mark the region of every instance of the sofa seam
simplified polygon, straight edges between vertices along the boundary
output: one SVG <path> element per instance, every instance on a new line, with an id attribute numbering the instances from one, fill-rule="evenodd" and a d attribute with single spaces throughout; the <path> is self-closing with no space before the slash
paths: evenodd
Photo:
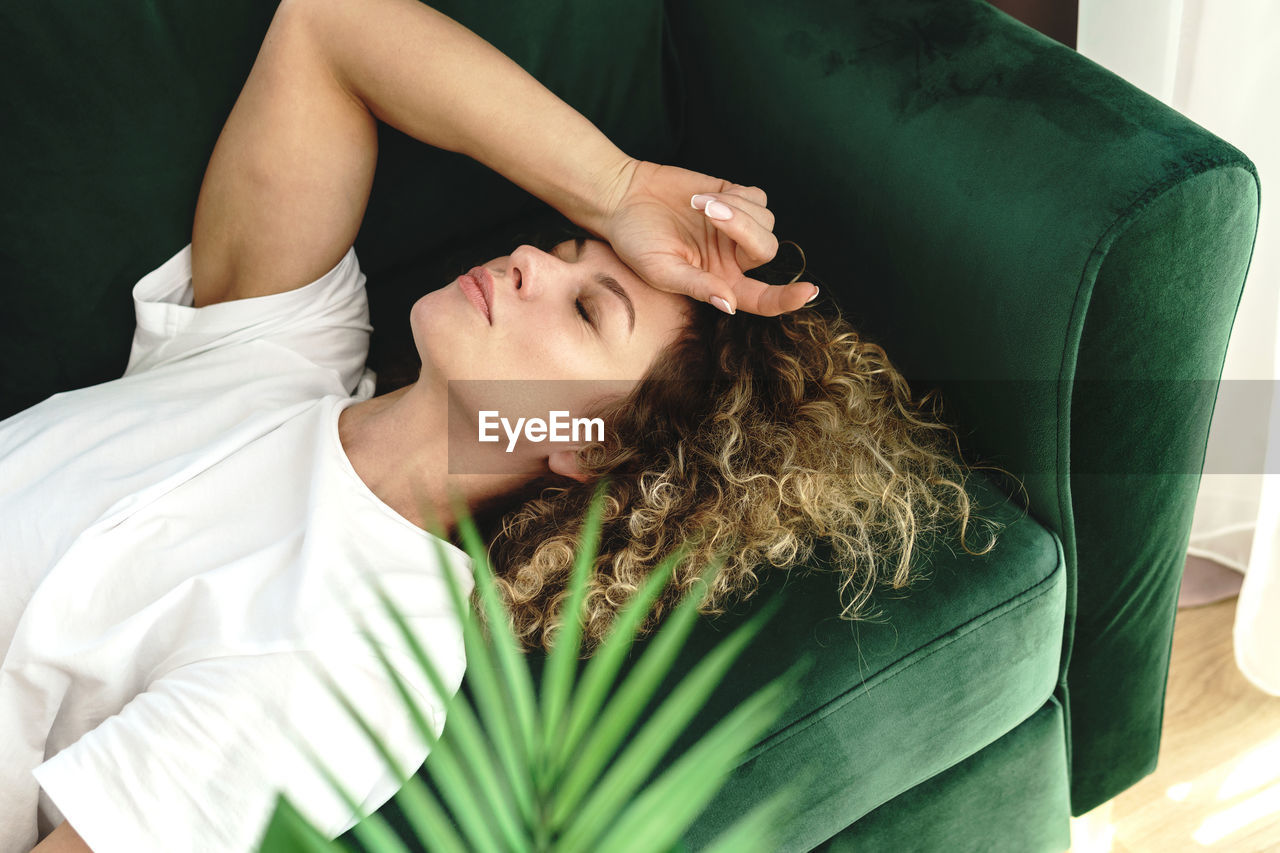
<path id="1" fill-rule="evenodd" d="M 1051 705 L 1056 705 L 1059 717 L 1065 717 L 1065 711 L 1051 691 L 1048 697 L 1029 715 L 1008 731 L 953 764 L 928 775 L 918 775 L 915 780 L 901 793 L 905 793 L 968 760 L 1018 729 L 1022 725 L 1035 717 Z M 886 803 L 881 803 L 853 820 L 856 822 Z M 1064 765 L 1068 762 L 1064 754 Z M 893 798 L 885 802 L 891 802 Z"/>
<path id="2" fill-rule="evenodd" d="M 952 629 L 922 655 L 916 650 L 895 661 L 869 679 L 862 679 L 857 686 L 849 688 L 791 724 L 784 730 L 775 733 L 746 751 L 736 766 L 742 766 L 759 756 L 787 742 L 848 705 L 852 696 L 860 690 L 867 692 L 872 687 L 897 677 L 985 625 L 1006 615 L 1025 608 L 1051 592 L 1059 575 L 1066 573 L 1065 556 L 1060 549 L 1058 561 L 1053 572 L 1012 598 L 991 607 Z"/>

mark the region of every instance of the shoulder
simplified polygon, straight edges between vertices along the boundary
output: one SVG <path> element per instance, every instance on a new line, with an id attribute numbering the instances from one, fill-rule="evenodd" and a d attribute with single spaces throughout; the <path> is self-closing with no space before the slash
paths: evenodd
<path id="1" fill-rule="evenodd" d="M 317 366 L 337 372 L 345 392 L 352 393 L 363 376 L 371 329 L 364 276 L 353 245 L 328 271 L 299 288 L 261 296 L 195 307 L 193 286 L 190 243 L 157 268 L 141 278 L 132 290 L 137 321 L 126 376 L 185 359 L 254 342 L 272 343 L 296 353 Z"/>

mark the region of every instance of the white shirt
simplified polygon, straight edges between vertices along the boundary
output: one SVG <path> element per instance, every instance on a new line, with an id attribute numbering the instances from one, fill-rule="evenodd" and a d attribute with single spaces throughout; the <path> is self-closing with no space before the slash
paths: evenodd
<path id="1" fill-rule="evenodd" d="M 358 631 L 365 622 L 440 734 L 444 708 L 363 576 L 373 574 L 403 612 L 454 695 L 466 668 L 461 632 L 435 548 L 440 547 L 466 598 L 474 585 L 464 553 L 417 528 L 375 497 L 352 469 L 337 434 L 339 412 L 372 393 L 372 375 L 364 369 L 370 330 L 364 282 L 353 247 L 335 268 L 307 286 L 286 293 L 193 308 L 189 245 L 134 286 L 137 327 L 127 371 L 120 379 L 52 397 L 0 424 L 0 853 L 24 853 L 66 818 L 96 853 L 120 851 L 246 851 L 255 848 L 275 805 L 278 788 L 331 838 L 356 820 L 289 736 L 300 735 L 368 812 L 387 801 L 399 786 L 381 758 L 310 668 L 316 663 L 345 691 L 412 774 L 430 751 L 377 658 Z"/>

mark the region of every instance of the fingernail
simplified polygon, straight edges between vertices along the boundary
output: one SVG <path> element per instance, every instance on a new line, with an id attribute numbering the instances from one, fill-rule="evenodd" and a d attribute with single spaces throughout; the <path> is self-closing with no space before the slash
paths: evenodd
<path id="1" fill-rule="evenodd" d="M 732 209 L 727 205 L 721 202 L 714 200 L 709 200 L 706 205 L 704 212 L 708 217 L 718 220 L 727 220 L 731 218 L 733 214 Z"/>
<path id="2" fill-rule="evenodd" d="M 805 304 L 812 302 L 818 296 L 819 292 L 819 288 L 815 285 L 813 294 L 807 299 Z"/>
<path id="3" fill-rule="evenodd" d="M 712 200 L 711 196 L 703 194 L 696 194 L 691 197 L 691 206 L 695 209 L 702 210 L 708 202 Z"/>
<path id="4" fill-rule="evenodd" d="M 727 314 L 732 315 L 735 313 L 726 300 L 717 296 L 712 296 L 709 301 L 720 310 Z"/>

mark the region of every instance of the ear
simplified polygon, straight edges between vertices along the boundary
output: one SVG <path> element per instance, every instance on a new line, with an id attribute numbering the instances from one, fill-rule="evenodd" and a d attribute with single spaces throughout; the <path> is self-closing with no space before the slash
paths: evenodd
<path id="1" fill-rule="evenodd" d="M 577 450 L 559 450 L 550 454 L 547 458 L 548 466 L 553 473 L 573 479 L 579 482 L 585 482 L 589 477 L 579 468 Z"/>

